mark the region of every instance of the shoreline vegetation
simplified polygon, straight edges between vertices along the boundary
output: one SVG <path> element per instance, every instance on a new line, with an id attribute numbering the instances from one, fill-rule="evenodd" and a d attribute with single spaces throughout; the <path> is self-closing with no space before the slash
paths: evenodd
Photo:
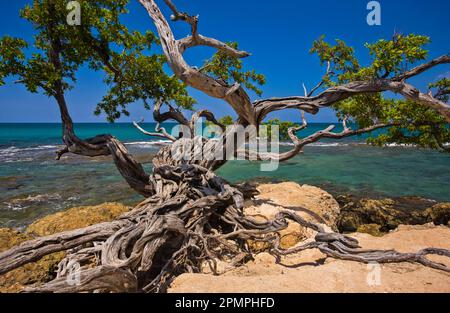
<path id="1" fill-rule="evenodd" d="M 320 223 L 342 233 L 349 233 L 360 241 L 364 248 L 393 248 L 403 252 L 412 252 L 427 246 L 450 248 L 450 203 L 442 203 L 417 197 L 406 197 L 394 199 L 369 199 L 346 195 L 334 197 L 324 190 L 317 187 L 289 182 L 281 183 L 260 183 L 257 187 L 259 195 L 245 203 L 245 214 L 265 220 L 272 218 L 282 209 L 292 210 L 307 220 Z M 168 292 L 347 292 L 388 292 L 392 291 L 409 292 L 450 292 L 449 274 L 444 272 L 409 263 L 383 265 L 383 286 L 368 286 L 362 279 L 367 273 L 366 265 L 327 258 L 317 250 L 301 252 L 285 258 L 278 264 L 274 258 L 265 252 L 268 244 L 259 242 L 249 242 L 249 246 L 252 250 L 253 260 L 247 260 L 235 269 L 225 262 L 218 265 L 221 276 L 213 276 L 205 265 L 202 274 L 183 274 L 175 279 Z M 119 203 L 105 203 L 94 206 L 76 207 L 46 216 L 35 221 L 24 230 L 20 231 L 10 228 L 0 228 L 0 253 L 27 240 L 114 220 L 133 208 Z M 0 276 L 0 292 L 20 292 L 23 288 L 44 283 L 54 279 L 58 263 L 64 258 L 65 252 L 58 252 L 47 256 L 36 262 L 25 265 L 6 274 Z M 280 246 L 286 250 L 310 239 L 314 232 L 292 222 L 288 228 L 280 232 L 281 239 Z M 327 279 L 320 286 L 314 277 L 332 271 L 337 280 L 347 284 L 332 282 Z M 250 283 L 267 276 L 277 284 L 267 284 Z M 398 281 L 410 281 L 410 284 L 401 285 Z M 229 286 L 240 286 L 238 290 Z M 298 280 L 300 274 L 303 278 Z"/>

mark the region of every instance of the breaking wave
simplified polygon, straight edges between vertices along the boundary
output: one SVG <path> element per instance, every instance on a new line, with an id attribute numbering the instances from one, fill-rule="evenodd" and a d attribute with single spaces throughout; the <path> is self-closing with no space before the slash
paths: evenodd
<path id="1" fill-rule="evenodd" d="M 46 155 L 54 152 L 58 147 L 57 145 L 42 145 L 38 146 L 26 147 L 20 148 L 15 146 L 11 146 L 6 148 L 0 148 L 0 162 L 10 163 L 15 162 L 25 162 L 32 161 L 36 158 L 40 156 Z"/>

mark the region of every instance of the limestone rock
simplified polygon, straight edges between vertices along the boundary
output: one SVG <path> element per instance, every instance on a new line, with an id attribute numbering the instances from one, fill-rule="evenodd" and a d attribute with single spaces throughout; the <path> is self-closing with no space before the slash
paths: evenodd
<path id="1" fill-rule="evenodd" d="M 260 193 L 252 204 L 245 209 L 245 213 L 257 218 L 268 219 L 273 219 L 280 210 L 291 210 L 298 214 L 307 220 L 317 223 L 326 225 L 336 230 L 336 224 L 340 211 L 339 204 L 332 196 L 322 189 L 313 186 L 305 185 L 301 185 L 291 182 L 285 182 L 277 184 L 265 184 L 259 185 L 257 189 Z M 313 231 L 305 228 L 295 223 L 289 223 L 288 228 L 280 232 L 281 240 L 281 247 L 286 249 L 291 247 L 313 235 Z M 250 243 L 255 252 L 263 251 L 267 246 L 258 246 L 258 243 Z"/>
<path id="2" fill-rule="evenodd" d="M 104 203 L 103 205 L 79 207 L 72 208 L 66 211 L 56 213 L 45 217 L 33 223 L 27 228 L 26 233 L 32 234 L 38 236 L 44 236 L 75 229 L 89 226 L 106 221 L 113 220 L 131 209 L 124 205 L 117 203 Z"/>
<path id="3" fill-rule="evenodd" d="M 359 199 L 349 196 L 340 196 L 337 199 L 341 205 L 341 213 L 337 221 L 337 226 L 340 232 L 350 232 L 359 231 L 368 232 L 375 235 L 388 232 L 396 228 L 401 224 L 414 225 L 420 225 L 432 222 L 436 225 L 447 225 L 450 217 L 450 203 L 437 203 L 434 201 L 417 197 L 403 197 L 392 199 Z M 378 229 L 373 225 L 379 225 Z"/>
<path id="4" fill-rule="evenodd" d="M 391 292 L 433 292 L 446 293 L 450 292 L 450 274 L 445 272 L 429 268 L 418 264 L 404 263 L 381 264 L 379 281 L 374 281 L 369 274 L 373 271 L 373 267 L 360 263 L 329 258 L 324 261 L 323 256 L 316 248 L 283 258 L 279 264 L 276 263 L 274 257 L 266 253 L 255 256 L 255 260 L 217 277 L 210 274 L 183 274 L 176 278 L 171 285 L 169 292 L 173 293 L 192 292 L 240 293 L 245 292 L 253 293 L 302 292 L 376 292 L 380 293 Z M 361 247 L 369 249 L 395 249 L 401 252 L 416 252 L 426 247 L 450 248 L 450 228 L 443 226 L 428 225 L 424 226 L 401 226 L 396 230 L 382 237 L 374 237 L 368 234 L 350 234 L 359 240 Z M 448 258 L 433 256 L 433 260 L 449 264 Z"/>

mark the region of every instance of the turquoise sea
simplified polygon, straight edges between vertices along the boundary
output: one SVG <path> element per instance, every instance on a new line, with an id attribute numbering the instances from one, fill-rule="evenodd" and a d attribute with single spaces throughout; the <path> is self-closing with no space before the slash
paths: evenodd
<path id="1" fill-rule="evenodd" d="M 44 215 L 75 206 L 97 204 L 108 201 L 118 201 L 131 204 L 142 200 L 124 182 L 109 157 L 90 158 L 68 155 L 59 161 L 54 160 L 56 150 L 61 143 L 61 124 L 0 124 L 0 227 L 21 227 Z M 348 193 L 359 196 L 377 197 L 418 196 L 440 201 L 450 201 L 450 155 L 438 152 L 410 147 L 392 146 L 381 148 L 364 145 L 364 136 L 340 141 L 327 141 L 306 147 L 304 153 L 285 163 L 280 164 L 278 170 L 271 172 L 261 172 L 259 164 L 245 161 L 231 161 L 219 170 L 219 174 L 233 182 L 248 180 L 269 181 L 293 181 L 320 186 L 334 194 Z M 78 136 L 83 138 L 99 134 L 110 133 L 126 143 L 131 152 L 143 163 L 147 170 L 151 171 L 151 158 L 164 143 L 156 139 L 147 137 L 138 131 L 130 124 L 77 124 L 76 129 Z M 302 134 L 307 135 L 317 130 L 325 128 L 329 124 L 312 124 Z M 143 124 L 146 129 L 153 130 L 154 124 Z M 171 125 L 165 125 L 170 129 Z"/>

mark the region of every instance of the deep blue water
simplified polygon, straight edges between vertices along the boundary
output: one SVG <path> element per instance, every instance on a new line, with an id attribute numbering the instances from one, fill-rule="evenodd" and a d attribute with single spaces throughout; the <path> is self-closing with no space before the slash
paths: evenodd
<path id="1" fill-rule="evenodd" d="M 44 215 L 73 206 L 95 204 L 107 201 L 119 201 L 127 203 L 135 203 L 141 199 L 124 182 L 109 157 L 90 158 L 68 155 L 58 162 L 54 160 L 54 153 L 61 142 L 61 124 L 0 124 L 0 226 L 23 226 Z M 337 142 L 325 142 L 306 147 L 304 153 L 282 164 L 273 172 L 260 172 L 260 163 L 252 163 L 245 161 L 231 161 L 219 170 L 219 174 L 231 181 L 236 182 L 247 180 L 288 180 L 320 186 L 333 193 L 349 193 L 372 197 L 419 196 L 441 201 L 450 201 L 450 155 L 438 152 L 408 147 L 390 147 L 380 148 L 363 145 L 364 136 Z M 140 133 L 130 124 L 77 124 L 76 129 L 78 136 L 84 138 L 104 133 L 110 133 L 126 143 L 131 152 L 143 163 L 147 170 L 151 170 L 151 159 L 161 146 L 159 139 L 152 139 Z M 326 128 L 327 124 L 313 124 L 301 135 L 305 136 L 320 129 Z M 143 124 L 146 129 L 153 130 L 154 124 Z M 164 125 L 170 130 L 172 125 Z"/>

